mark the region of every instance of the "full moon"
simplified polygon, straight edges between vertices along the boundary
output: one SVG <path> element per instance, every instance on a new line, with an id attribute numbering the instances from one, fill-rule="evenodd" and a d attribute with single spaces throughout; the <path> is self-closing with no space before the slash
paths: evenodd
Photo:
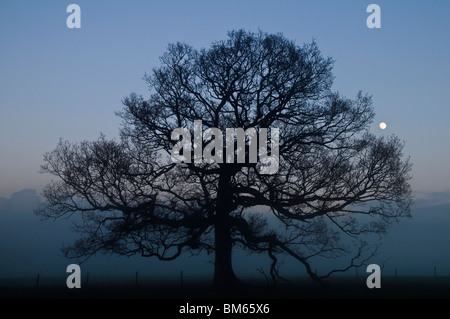
<path id="1" fill-rule="evenodd" d="M 384 128 L 385 130 L 387 126 L 385 122 L 381 122 L 379 125 L 380 129 L 384 130 Z"/>

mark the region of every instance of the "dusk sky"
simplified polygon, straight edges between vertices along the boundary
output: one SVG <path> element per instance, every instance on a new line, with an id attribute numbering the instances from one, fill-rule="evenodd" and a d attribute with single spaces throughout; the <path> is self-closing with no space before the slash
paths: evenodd
<path id="1" fill-rule="evenodd" d="M 66 25 L 68 1 L 7 1 L 0 1 L 0 196 L 7 197 L 19 190 L 30 187 L 39 190 L 51 178 L 38 173 L 43 153 L 54 149 L 60 137 L 73 142 L 96 139 L 101 132 L 112 138 L 118 135 L 120 120 L 114 113 L 122 108 L 121 100 L 133 91 L 148 98 L 148 90 L 142 77 L 159 64 L 159 58 L 165 51 L 167 44 L 178 41 L 190 44 L 196 48 L 207 47 L 214 41 L 227 38 L 227 31 L 242 28 L 252 31 L 280 32 L 300 45 L 315 39 L 323 54 L 336 60 L 334 67 L 335 80 L 333 89 L 352 99 L 359 89 L 373 95 L 376 117 L 372 129 L 377 134 L 396 134 L 406 142 L 405 155 L 409 155 L 413 164 L 413 189 L 419 191 L 442 191 L 450 188 L 450 150 L 448 139 L 450 135 L 450 54 L 450 1 L 376 1 L 381 9 L 381 29 L 369 29 L 366 25 L 368 1 L 189 1 L 76 1 L 81 9 L 81 29 L 69 29 Z M 382 131 L 377 125 L 383 120 L 388 127 Z"/>
<path id="2" fill-rule="evenodd" d="M 406 142 L 404 154 L 410 157 L 413 165 L 411 185 L 415 194 L 438 192 L 436 198 L 448 204 L 450 185 L 450 1 L 249 1 L 131 1 L 51 0 L 29 1 L 1 0 L 0 8 L 0 197 L 7 198 L 18 191 L 29 188 L 39 192 L 52 177 L 38 173 L 45 152 L 53 150 L 61 138 L 74 142 L 97 139 L 102 132 L 109 138 L 117 138 L 121 120 L 115 113 L 123 108 L 121 100 L 132 92 L 148 97 L 149 93 L 143 76 L 160 65 L 159 59 L 170 42 L 184 42 L 198 49 L 209 46 L 214 41 L 226 39 L 228 31 L 241 28 L 254 32 L 283 33 L 286 38 L 294 40 L 298 45 L 315 40 L 323 55 L 332 57 L 335 61 L 333 72 L 335 79 L 332 89 L 349 98 L 354 98 L 359 90 L 372 94 L 376 116 L 371 131 L 377 135 L 396 135 Z M 73 2 L 81 7 L 81 29 L 68 29 L 66 7 Z M 381 29 L 368 29 L 366 7 L 373 2 L 381 7 Z M 448 231 L 442 228 L 441 245 L 448 245 Z M 380 121 L 387 124 L 385 131 L 379 128 Z M 448 258 L 435 252 L 449 264 Z"/>

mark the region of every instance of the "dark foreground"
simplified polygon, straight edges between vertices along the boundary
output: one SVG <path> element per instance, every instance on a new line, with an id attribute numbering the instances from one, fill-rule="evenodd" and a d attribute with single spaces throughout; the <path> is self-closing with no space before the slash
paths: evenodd
<path id="1" fill-rule="evenodd" d="M 381 288 L 369 289 L 366 285 L 366 277 L 336 277 L 322 284 L 306 279 L 293 280 L 289 283 L 281 283 L 276 287 L 250 282 L 245 286 L 234 289 L 224 290 L 214 289 L 209 281 L 171 282 L 142 280 L 137 283 L 133 280 L 121 279 L 105 279 L 88 282 L 83 282 L 80 289 L 68 289 L 64 278 L 40 278 L 39 282 L 31 278 L 0 279 L 0 299 L 7 299 L 139 299 L 164 300 L 226 299 L 281 300 L 316 299 L 450 299 L 450 277 L 382 277 Z"/>
<path id="2" fill-rule="evenodd" d="M 61 318 L 61 314 L 71 313 L 76 315 L 99 314 L 103 318 L 114 318 L 121 314 L 126 318 L 145 315 L 145 318 L 266 318 L 302 318 L 308 309 L 319 315 L 320 318 L 341 316 L 364 317 L 368 314 L 380 315 L 391 312 L 393 308 L 404 316 L 413 315 L 423 311 L 437 313 L 447 310 L 450 297 L 450 277 L 420 277 L 382 278 L 380 289 L 368 289 L 364 278 L 348 278 L 340 277 L 321 285 L 306 279 L 296 280 L 289 284 L 282 284 L 275 288 L 260 284 L 254 284 L 226 291 L 214 289 L 209 281 L 173 282 L 140 280 L 137 284 L 129 279 L 99 280 L 82 283 L 81 289 L 68 289 L 64 278 L 41 278 L 38 285 L 35 279 L 0 279 L 0 306 L 3 310 L 8 309 L 16 316 L 42 313 L 51 317 Z"/>

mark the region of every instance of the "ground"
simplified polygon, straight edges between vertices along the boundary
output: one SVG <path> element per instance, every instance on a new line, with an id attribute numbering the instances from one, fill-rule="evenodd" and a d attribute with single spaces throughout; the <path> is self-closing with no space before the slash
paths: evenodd
<path id="1" fill-rule="evenodd" d="M 368 289 L 366 285 L 366 277 L 348 277 L 334 277 L 322 284 L 317 283 L 307 278 L 291 279 L 289 283 L 281 283 L 275 288 L 261 282 L 248 282 L 247 286 L 226 292 L 214 290 L 210 281 L 192 279 L 181 281 L 145 278 L 141 278 L 136 282 L 136 278 L 91 278 L 87 283 L 85 277 L 82 281 L 81 289 L 70 289 L 66 287 L 66 278 L 50 278 L 40 277 L 39 282 L 34 278 L 20 278 L 0 279 L 0 299 L 137 299 L 160 300 L 188 300 L 211 299 L 222 300 L 235 299 L 270 300 L 334 299 L 419 299 L 450 298 L 450 277 L 381 277 L 381 288 Z"/>

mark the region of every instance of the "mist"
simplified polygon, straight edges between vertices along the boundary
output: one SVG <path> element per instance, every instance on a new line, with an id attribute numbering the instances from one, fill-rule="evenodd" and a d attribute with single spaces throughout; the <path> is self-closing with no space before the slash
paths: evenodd
<path id="1" fill-rule="evenodd" d="M 61 246 L 73 243 L 80 235 L 72 232 L 70 219 L 47 220 L 43 221 L 32 212 L 42 200 L 34 189 L 25 189 L 15 193 L 9 198 L 0 198 L 0 278 L 33 277 L 37 275 L 49 277 L 66 277 L 66 266 L 77 261 L 65 258 L 60 251 Z M 412 218 L 404 218 L 392 226 L 390 231 L 384 238 L 378 254 L 369 261 L 383 265 L 383 275 L 392 276 L 396 269 L 399 276 L 433 276 L 435 265 L 439 276 L 450 276 L 450 257 L 448 251 L 450 240 L 448 233 L 450 226 L 450 191 L 438 193 L 416 193 L 416 198 L 412 207 Z M 212 280 L 214 268 L 213 264 L 214 256 L 203 254 L 196 256 L 183 255 L 174 261 L 162 262 L 152 258 L 146 258 L 138 256 L 124 257 L 113 255 L 98 254 L 80 265 L 83 271 L 98 277 L 134 276 L 136 270 L 141 275 L 172 279 L 178 277 L 182 270 L 186 279 L 202 277 Z M 268 270 L 270 262 L 266 255 L 248 254 L 235 248 L 233 264 L 237 275 L 241 277 L 265 279 L 258 269 Z M 280 269 L 281 273 L 287 276 L 302 276 L 306 275 L 303 265 L 285 256 Z M 335 266 L 338 261 L 325 258 L 312 265 L 321 273 Z M 352 269 L 344 275 L 354 275 L 356 271 Z"/>

